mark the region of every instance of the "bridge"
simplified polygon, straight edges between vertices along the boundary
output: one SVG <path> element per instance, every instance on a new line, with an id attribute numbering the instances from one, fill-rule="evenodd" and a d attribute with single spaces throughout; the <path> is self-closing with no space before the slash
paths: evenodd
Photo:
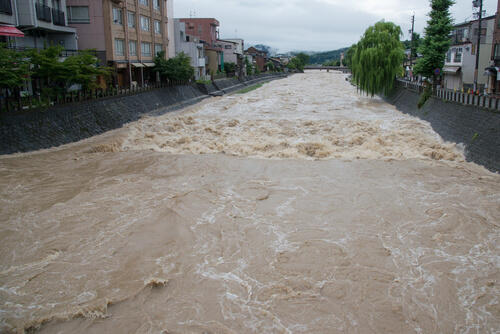
<path id="1" fill-rule="evenodd" d="M 306 65 L 304 68 L 304 70 L 327 70 L 328 72 L 331 70 L 344 72 L 342 73 L 350 73 L 350 69 L 348 67 L 340 66 L 331 66 L 313 65 Z"/>

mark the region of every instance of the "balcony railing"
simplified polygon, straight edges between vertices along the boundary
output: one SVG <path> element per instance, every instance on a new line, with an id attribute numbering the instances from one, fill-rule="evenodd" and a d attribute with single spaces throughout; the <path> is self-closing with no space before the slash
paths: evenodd
<path id="1" fill-rule="evenodd" d="M 50 22 L 52 21 L 51 12 L 51 8 L 45 5 L 39 4 L 41 3 L 36 2 L 35 6 L 36 8 L 37 19 L 43 21 Z"/>
<path id="2" fill-rule="evenodd" d="M 67 25 L 65 23 L 65 17 L 64 12 L 53 8 L 52 11 L 53 23 L 56 25 L 63 26 Z"/>
<path id="3" fill-rule="evenodd" d="M 11 15 L 12 15 L 12 9 L 11 0 L 0 0 L 0 13 Z"/>

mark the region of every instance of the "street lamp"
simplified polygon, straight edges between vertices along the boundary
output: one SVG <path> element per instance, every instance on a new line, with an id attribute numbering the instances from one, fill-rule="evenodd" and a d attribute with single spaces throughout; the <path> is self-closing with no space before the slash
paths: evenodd
<path id="1" fill-rule="evenodd" d="M 477 82 L 478 78 L 479 56 L 480 51 L 481 35 L 482 13 L 483 4 L 483 0 L 473 0 L 472 2 L 473 8 L 475 8 L 479 7 L 478 31 L 477 46 L 476 55 L 476 59 L 474 75 L 474 92 L 477 92 L 478 86 Z"/>

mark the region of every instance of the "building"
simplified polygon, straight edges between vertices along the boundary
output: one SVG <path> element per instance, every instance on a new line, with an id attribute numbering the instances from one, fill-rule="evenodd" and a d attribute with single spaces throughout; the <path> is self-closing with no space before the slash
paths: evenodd
<path id="1" fill-rule="evenodd" d="M 263 72 L 265 71 L 265 66 L 267 59 L 267 53 L 263 51 L 259 50 L 254 47 L 249 47 L 245 52 L 245 54 L 252 56 L 256 70 Z"/>
<path id="2" fill-rule="evenodd" d="M 489 81 L 488 86 L 489 88 L 488 93 L 493 94 L 499 96 L 500 94 L 500 18 L 499 14 L 500 4 L 500 0 L 498 0 L 497 9 L 494 27 L 493 38 L 493 44 L 491 56 L 491 66 L 488 66 L 486 69 L 489 75 Z"/>
<path id="3" fill-rule="evenodd" d="M 0 42 L 7 43 L 10 47 L 23 49 L 24 48 L 42 48 L 53 45 L 59 45 L 63 47 L 67 50 L 73 51 L 78 49 L 78 44 L 76 30 L 68 26 L 68 16 L 66 10 L 66 0 L 53 0 L 49 2 L 45 0 L 0 0 Z"/>
<path id="4" fill-rule="evenodd" d="M 205 65 L 206 61 L 204 53 L 204 48 L 198 37 L 189 35 L 186 32 L 186 23 L 182 22 L 178 19 L 175 19 L 174 22 L 175 50 L 175 54 L 184 53 L 191 58 L 191 66 L 193 66 L 195 70 L 195 79 L 207 80 Z"/>
<path id="5" fill-rule="evenodd" d="M 167 13 L 171 0 L 67 0 L 69 19 L 69 24 L 77 29 L 79 40 L 79 45 L 81 49 L 91 48 L 103 53 L 108 66 L 112 66 L 117 71 L 114 80 L 114 85 L 120 87 L 143 86 L 158 79 L 156 74 L 151 69 L 154 65 L 154 58 L 160 51 L 164 51 L 166 57 L 170 54 L 168 29 L 168 17 L 173 13 Z"/>
<path id="6" fill-rule="evenodd" d="M 236 64 L 236 74 L 240 77 L 245 74 L 244 63 L 244 40 L 236 38 L 231 38 L 221 40 L 226 43 L 224 46 L 224 62 L 231 62 Z M 232 43 L 230 50 L 228 47 L 228 43 Z"/>
<path id="7" fill-rule="evenodd" d="M 443 88 L 468 91 L 473 89 L 478 36 L 478 20 L 475 20 L 455 25 L 452 34 L 452 43 L 446 55 L 445 64 L 443 68 Z M 481 38 L 479 57 L 478 88 L 483 91 L 489 80 L 488 75 L 485 75 L 484 69 L 490 65 L 490 61 L 492 50 L 493 34 L 496 16 L 489 16 L 482 19 Z"/>
<path id="8" fill-rule="evenodd" d="M 219 37 L 219 33 L 218 28 L 220 24 L 219 21 L 214 18 L 180 18 L 179 21 L 186 24 L 186 34 L 192 36 L 198 37 L 201 43 L 203 43 L 204 47 L 206 62 L 205 66 L 209 74 L 212 76 L 218 72 L 223 70 L 223 49 L 218 45 L 217 41 Z"/>

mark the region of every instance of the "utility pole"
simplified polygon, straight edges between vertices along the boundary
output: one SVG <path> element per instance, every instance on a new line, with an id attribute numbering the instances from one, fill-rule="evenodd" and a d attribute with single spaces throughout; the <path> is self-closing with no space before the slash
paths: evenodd
<path id="1" fill-rule="evenodd" d="M 415 15 L 412 15 L 412 26 L 410 32 L 411 36 L 410 47 L 410 67 L 411 73 L 410 80 L 414 79 L 413 78 L 413 58 L 414 40 L 414 25 Z"/>
<path id="2" fill-rule="evenodd" d="M 478 80 L 479 55 L 480 53 L 481 34 L 482 22 L 482 16 L 483 0 L 477 0 L 473 1 L 473 7 L 477 7 L 479 2 L 479 12 L 478 27 L 477 46 L 476 55 L 476 59 L 474 75 L 474 92 L 477 92 L 478 88 L 477 80 Z"/>

